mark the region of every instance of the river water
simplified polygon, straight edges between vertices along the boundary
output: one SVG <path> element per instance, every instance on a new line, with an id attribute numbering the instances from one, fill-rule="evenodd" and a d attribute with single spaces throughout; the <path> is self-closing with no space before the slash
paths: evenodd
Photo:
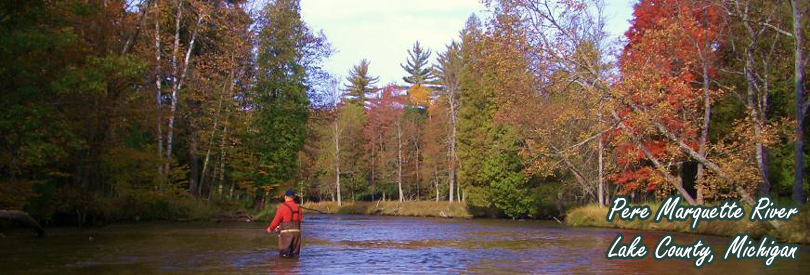
<path id="1" fill-rule="evenodd" d="M 730 238 L 682 234 L 675 234 L 675 243 L 687 245 L 700 238 L 712 245 L 716 258 L 713 264 L 696 270 L 690 261 L 673 259 L 657 261 L 650 255 L 640 260 L 605 260 L 605 252 L 617 234 L 623 234 L 626 243 L 636 234 L 643 233 L 645 243 L 651 249 L 664 233 L 566 227 L 553 222 L 475 219 L 467 220 L 427 218 L 313 214 L 307 216 L 303 226 L 304 242 L 300 259 L 280 259 L 276 250 L 277 236 L 266 233 L 266 223 L 154 223 L 120 224 L 91 229 L 59 228 L 49 230 L 47 238 L 35 239 L 32 232 L 13 230 L 0 237 L 0 274 L 147 274 L 151 273 L 244 274 L 266 273 L 275 274 L 304 274 L 477 273 L 489 274 L 510 273 L 546 274 L 550 273 L 661 274 L 808 274 L 810 270 L 810 247 L 802 246 L 796 260 L 777 259 L 772 268 L 766 268 L 761 259 L 724 261 L 720 258 Z"/>

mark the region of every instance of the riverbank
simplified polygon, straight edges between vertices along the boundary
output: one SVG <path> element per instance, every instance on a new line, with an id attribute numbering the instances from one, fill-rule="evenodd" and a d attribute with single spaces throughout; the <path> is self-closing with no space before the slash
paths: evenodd
<path id="1" fill-rule="evenodd" d="M 474 217 L 467 208 L 465 204 L 460 202 L 450 203 L 446 201 L 434 202 L 436 201 L 408 201 L 404 202 L 392 201 L 364 202 L 343 202 L 341 207 L 335 202 L 327 201 L 314 203 L 309 202 L 304 204 L 304 207 L 331 214 L 349 214 L 372 215 L 403 216 L 433 217 L 452 218 L 462 218 L 466 219 Z"/>
<path id="2" fill-rule="evenodd" d="M 671 222 L 667 220 L 656 223 L 653 217 L 643 221 L 636 219 L 632 221 L 621 220 L 617 218 L 611 222 L 605 221 L 609 207 L 600 207 L 596 205 L 588 205 L 568 210 L 565 221 L 566 225 L 578 227 L 593 227 L 614 228 L 651 231 L 665 231 L 694 234 L 701 234 L 732 237 L 736 234 L 748 233 L 753 237 L 758 238 L 767 235 L 780 241 L 798 244 L 810 244 L 810 208 L 806 207 L 802 208 L 799 215 L 792 218 L 788 221 L 778 221 L 781 225 L 778 229 L 765 222 L 750 222 L 747 216 L 740 220 L 734 221 L 723 220 L 701 221 L 696 230 L 690 230 L 691 220 Z M 644 204 L 649 206 L 653 214 L 658 211 L 660 203 Z M 744 206 L 747 214 L 751 212 L 750 206 Z"/>

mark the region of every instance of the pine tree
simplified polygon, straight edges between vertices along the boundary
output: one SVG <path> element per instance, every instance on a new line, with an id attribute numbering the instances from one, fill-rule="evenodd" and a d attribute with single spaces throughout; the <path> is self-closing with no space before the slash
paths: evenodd
<path id="1" fill-rule="evenodd" d="M 423 86 L 432 82 L 434 78 L 431 68 L 429 64 L 429 59 L 432 53 L 431 50 L 422 48 L 418 40 L 416 41 L 411 50 L 408 50 L 408 55 L 407 64 L 401 66 L 409 75 L 403 78 L 404 82 L 411 84 L 412 86 L 421 85 Z"/>
<path id="2" fill-rule="evenodd" d="M 348 92 L 347 96 L 347 101 L 354 104 L 365 105 L 366 101 L 367 95 L 375 92 L 378 90 L 376 85 L 380 78 L 369 75 L 369 67 L 370 63 L 367 59 L 363 59 L 349 71 L 349 76 L 345 79 L 349 82 L 345 87 L 345 91 Z"/>

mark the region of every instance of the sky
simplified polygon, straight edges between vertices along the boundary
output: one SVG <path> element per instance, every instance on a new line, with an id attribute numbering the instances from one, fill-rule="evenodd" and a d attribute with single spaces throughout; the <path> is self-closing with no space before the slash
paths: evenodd
<path id="1" fill-rule="evenodd" d="M 402 83 L 405 72 L 399 65 L 406 63 L 407 51 L 417 39 L 422 46 L 432 50 L 431 61 L 454 39 L 458 39 L 458 35 L 469 15 L 475 13 L 481 18 L 485 18 L 485 6 L 478 0 L 301 0 L 301 11 L 304 21 L 315 30 L 323 30 L 336 52 L 326 63 L 326 70 L 332 74 L 344 79 L 351 67 L 366 57 L 370 62 L 370 74 L 380 76 L 380 84 Z M 629 26 L 634 0 L 606 0 L 607 29 L 613 36 L 620 37 Z"/>

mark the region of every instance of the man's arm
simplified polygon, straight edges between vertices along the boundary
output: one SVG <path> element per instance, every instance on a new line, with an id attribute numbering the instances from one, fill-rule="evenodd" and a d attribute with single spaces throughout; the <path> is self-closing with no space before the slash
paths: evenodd
<path id="1" fill-rule="evenodd" d="M 267 229 L 267 232 L 270 233 L 278 226 L 282 218 L 282 210 L 280 206 L 278 206 L 275 215 L 270 225 Z"/>

